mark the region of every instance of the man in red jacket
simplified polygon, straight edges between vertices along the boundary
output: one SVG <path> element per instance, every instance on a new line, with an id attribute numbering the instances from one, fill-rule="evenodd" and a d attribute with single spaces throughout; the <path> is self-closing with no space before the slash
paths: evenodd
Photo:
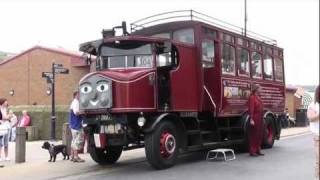
<path id="1" fill-rule="evenodd" d="M 261 100 L 259 96 L 260 86 L 258 85 L 253 84 L 252 87 L 252 92 L 249 98 L 249 113 L 250 117 L 249 138 L 249 152 L 251 156 L 265 155 L 261 152 L 261 146 L 263 139 L 263 129 L 264 125 L 263 118 L 263 105 Z"/>

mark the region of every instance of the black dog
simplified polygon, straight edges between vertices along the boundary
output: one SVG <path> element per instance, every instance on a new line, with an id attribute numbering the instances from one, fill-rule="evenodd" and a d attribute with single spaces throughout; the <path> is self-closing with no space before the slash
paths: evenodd
<path id="1" fill-rule="evenodd" d="M 66 145 L 55 145 L 51 144 L 48 142 L 44 142 L 43 146 L 42 147 L 43 149 L 47 149 L 49 152 L 50 156 L 50 160 L 47 162 L 55 162 L 57 154 L 62 153 L 64 157 L 63 160 L 65 160 L 67 156 L 67 160 L 69 160 L 69 156 L 67 152 L 67 149 Z M 53 157 L 53 161 L 52 159 Z"/>

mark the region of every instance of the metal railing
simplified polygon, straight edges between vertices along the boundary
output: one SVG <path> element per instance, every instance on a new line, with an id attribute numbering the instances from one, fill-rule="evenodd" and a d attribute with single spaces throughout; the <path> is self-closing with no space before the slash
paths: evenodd
<path id="1" fill-rule="evenodd" d="M 137 31 L 139 30 L 159 24 L 178 21 L 198 21 L 223 29 L 239 34 L 243 35 L 244 37 L 244 28 L 226 22 L 205 14 L 192 10 L 180 10 L 178 11 L 172 11 L 158 14 L 141 19 L 138 20 L 131 23 L 130 26 L 131 32 Z M 247 37 L 255 39 L 263 42 L 268 44 L 275 45 L 277 44 L 276 40 L 270 38 L 260 34 L 250 31 L 247 30 L 246 35 Z"/>

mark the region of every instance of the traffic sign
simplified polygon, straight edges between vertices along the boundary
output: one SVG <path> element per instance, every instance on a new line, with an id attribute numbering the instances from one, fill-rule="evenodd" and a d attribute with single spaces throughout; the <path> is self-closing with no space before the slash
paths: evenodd
<path id="1" fill-rule="evenodd" d="M 50 77 L 48 78 L 53 78 L 53 74 L 50 72 L 42 72 L 42 77 L 45 78 Z"/>
<path id="2" fill-rule="evenodd" d="M 54 66 L 53 64 L 54 68 L 60 68 L 64 66 L 61 64 L 54 64 Z"/>
<path id="3" fill-rule="evenodd" d="M 69 73 L 69 69 L 63 68 L 55 68 L 55 73 L 58 74 L 68 74 Z"/>

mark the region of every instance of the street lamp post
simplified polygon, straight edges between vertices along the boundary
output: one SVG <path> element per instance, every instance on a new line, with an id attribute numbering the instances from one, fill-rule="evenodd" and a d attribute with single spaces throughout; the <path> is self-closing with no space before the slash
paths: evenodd
<path id="1" fill-rule="evenodd" d="M 49 139 L 54 140 L 55 140 L 55 128 L 56 124 L 55 107 L 55 66 L 56 66 L 54 62 L 52 64 L 52 80 L 51 85 L 52 97 L 51 95 L 52 99 L 52 104 L 51 121 L 51 138 Z"/>
<path id="2" fill-rule="evenodd" d="M 64 69 L 62 64 L 55 64 L 53 61 L 52 66 L 52 71 L 50 72 L 42 72 L 42 76 L 44 79 L 45 77 L 48 84 L 51 84 L 51 88 L 49 89 L 47 89 L 47 95 L 50 95 L 51 93 L 52 101 L 51 120 L 51 132 L 50 139 L 55 141 L 56 137 L 55 131 L 56 127 L 56 123 L 55 106 L 55 74 L 68 74 L 69 72 L 69 70 L 65 68 Z"/>

